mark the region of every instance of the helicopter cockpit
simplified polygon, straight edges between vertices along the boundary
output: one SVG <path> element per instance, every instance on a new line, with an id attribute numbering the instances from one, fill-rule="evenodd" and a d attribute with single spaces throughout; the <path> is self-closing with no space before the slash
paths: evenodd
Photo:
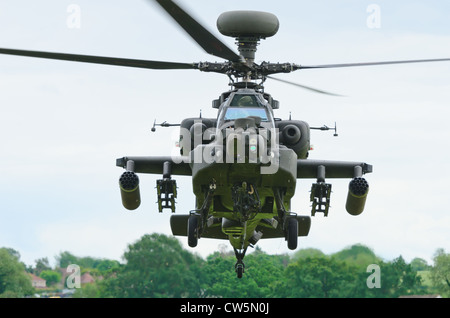
<path id="1" fill-rule="evenodd" d="M 225 114 L 224 118 L 223 118 L 225 122 L 234 120 L 251 116 L 255 116 L 260 117 L 262 122 L 267 122 L 268 120 L 266 112 L 264 108 L 250 107 L 228 107 Z"/>
<path id="2" fill-rule="evenodd" d="M 239 94 L 235 94 L 232 99 L 230 103 L 230 106 L 235 106 L 242 107 L 246 106 L 251 107 L 262 107 L 263 105 L 258 100 L 256 96 L 256 95 Z"/>
<path id="3" fill-rule="evenodd" d="M 230 96 L 221 107 L 218 116 L 218 127 L 224 125 L 228 127 L 233 126 L 233 122 L 237 119 L 251 117 L 259 117 L 261 120 L 257 123 L 266 128 L 274 128 L 273 115 L 267 106 L 267 102 L 259 94 L 255 94 L 255 91 L 238 90 L 238 91 Z"/>

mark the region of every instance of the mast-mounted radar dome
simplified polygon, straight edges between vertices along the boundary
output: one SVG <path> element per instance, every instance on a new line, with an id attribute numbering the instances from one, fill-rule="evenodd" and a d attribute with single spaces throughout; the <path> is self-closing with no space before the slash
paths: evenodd
<path id="1" fill-rule="evenodd" d="M 256 11 L 230 11 L 222 13 L 218 18 L 217 23 L 218 30 L 224 35 L 237 38 L 242 36 L 247 37 L 255 37 L 260 39 L 272 36 L 276 34 L 279 28 L 279 21 L 277 17 L 271 13 Z"/>
<path id="2" fill-rule="evenodd" d="M 277 17 L 270 13 L 258 11 L 230 11 L 222 13 L 218 18 L 217 23 L 218 30 L 224 35 L 236 38 L 239 52 L 249 65 L 253 63 L 255 56 L 256 48 L 258 44 L 259 40 L 275 35 L 279 28 L 279 22 Z"/>

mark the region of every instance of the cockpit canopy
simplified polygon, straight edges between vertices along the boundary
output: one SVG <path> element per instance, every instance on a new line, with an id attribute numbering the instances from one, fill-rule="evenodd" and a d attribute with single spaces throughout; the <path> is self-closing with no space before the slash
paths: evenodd
<path id="1" fill-rule="evenodd" d="M 229 105 L 230 106 L 236 106 L 241 107 L 245 106 L 258 107 L 262 107 L 263 105 L 258 100 L 255 95 L 239 94 L 235 94 L 232 100 Z"/>
<path id="2" fill-rule="evenodd" d="M 256 116 L 260 117 L 262 122 L 266 122 L 268 121 L 268 117 L 265 108 L 259 107 L 227 107 L 225 115 L 223 119 L 225 121 L 235 120 L 241 118 L 245 118 L 251 116 Z"/>
<path id="3" fill-rule="evenodd" d="M 241 89 L 231 93 L 229 97 L 224 102 L 219 110 L 218 123 L 218 127 L 220 127 L 224 124 L 229 127 L 231 122 L 233 122 L 237 119 L 251 117 L 259 117 L 261 120 L 259 122 L 263 127 L 268 128 L 274 127 L 274 122 L 272 111 L 268 103 L 261 94 L 257 93 L 253 90 Z"/>

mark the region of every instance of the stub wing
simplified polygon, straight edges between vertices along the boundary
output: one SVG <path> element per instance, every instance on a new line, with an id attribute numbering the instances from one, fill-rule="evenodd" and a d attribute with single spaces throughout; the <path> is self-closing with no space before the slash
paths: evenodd
<path id="1" fill-rule="evenodd" d="M 297 159 L 297 178 L 318 178 L 319 171 L 324 168 L 324 174 L 323 178 L 355 178 L 355 167 L 361 167 L 359 168 L 356 169 L 361 171 L 361 174 L 371 173 L 373 169 L 372 165 L 362 162 L 335 161 L 327 160 L 301 159 Z"/>
<path id="2" fill-rule="evenodd" d="M 372 165 L 362 162 L 335 161 L 329 160 L 299 159 L 297 161 L 297 178 L 317 178 L 319 166 L 323 166 L 325 169 L 326 178 L 353 178 L 354 176 L 355 167 L 361 167 L 362 174 L 371 173 L 373 168 Z M 130 160 L 134 161 L 134 172 L 139 173 L 162 174 L 164 162 L 171 162 L 172 175 L 192 175 L 192 171 L 188 160 L 182 157 L 160 156 L 133 156 L 131 157 L 124 157 L 116 159 L 116 166 L 126 168 L 127 162 Z"/>
<path id="3" fill-rule="evenodd" d="M 159 174 L 163 174 L 164 166 L 164 162 L 169 162 L 171 167 L 171 175 L 185 175 L 189 176 L 192 175 L 192 171 L 188 162 L 185 158 L 181 157 L 163 156 L 135 156 L 131 157 L 123 157 L 116 160 L 116 166 L 126 168 L 128 161 L 134 161 L 134 172 L 138 173 Z"/>

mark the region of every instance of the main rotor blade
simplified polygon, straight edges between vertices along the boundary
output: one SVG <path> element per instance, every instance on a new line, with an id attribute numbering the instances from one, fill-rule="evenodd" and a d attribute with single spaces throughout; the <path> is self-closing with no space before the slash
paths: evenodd
<path id="1" fill-rule="evenodd" d="M 185 11 L 172 1 L 168 0 L 155 0 L 190 36 L 208 53 L 225 59 L 229 61 L 236 62 L 240 62 L 240 56 L 238 55 L 224 44 Z"/>
<path id="2" fill-rule="evenodd" d="M 334 96 L 338 96 L 342 97 L 344 95 L 341 95 L 325 91 L 314 88 L 300 84 L 292 82 L 274 77 L 270 76 L 265 76 L 268 78 L 285 83 L 292 85 L 308 90 L 318 93 L 328 95 Z"/>
<path id="3" fill-rule="evenodd" d="M 51 59 L 71 61 L 101 64 L 121 66 L 151 69 L 197 69 L 197 64 L 193 63 L 180 63 L 172 62 L 156 61 L 133 59 L 120 58 L 73 54 L 60 53 L 37 51 L 9 49 L 0 48 L 0 53 L 12 55 L 33 57 Z"/>
<path id="4" fill-rule="evenodd" d="M 418 63 L 429 62 L 433 62 L 450 61 L 450 58 L 441 58 L 439 59 L 429 59 L 411 60 L 389 61 L 376 62 L 356 63 L 333 64 L 318 65 L 312 66 L 305 66 L 301 65 L 300 64 L 299 69 L 304 69 L 327 68 L 337 68 L 344 67 L 365 66 L 384 65 L 395 64 Z"/>

